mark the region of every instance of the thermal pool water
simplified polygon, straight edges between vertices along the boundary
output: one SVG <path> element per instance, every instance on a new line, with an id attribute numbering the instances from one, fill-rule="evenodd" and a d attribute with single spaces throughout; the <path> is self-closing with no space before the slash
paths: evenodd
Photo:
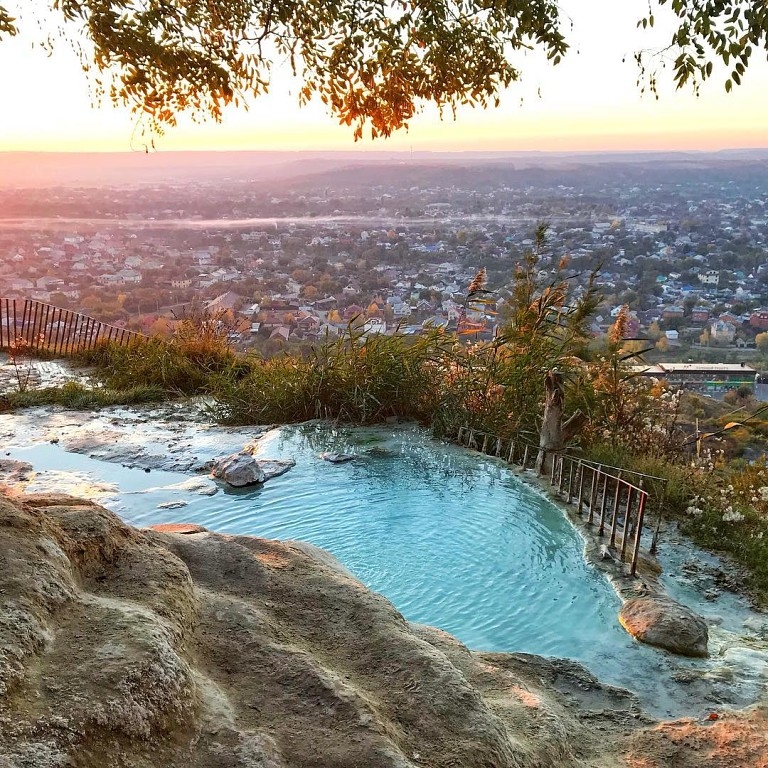
<path id="1" fill-rule="evenodd" d="M 60 420 L 47 430 L 27 431 L 15 416 L 3 416 L 6 458 L 29 462 L 37 473 L 26 490 L 59 490 L 94 498 L 136 526 L 179 521 L 198 523 L 213 531 L 306 541 L 330 551 L 369 588 L 386 596 L 408 620 L 444 628 L 472 649 L 523 652 L 574 659 L 586 665 L 601 681 L 635 691 L 645 709 L 659 716 L 702 713 L 711 707 L 752 703 L 764 689 L 768 672 L 768 622 L 735 596 L 722 595 L 713 602 L 679 576 L 681 561 L 697 553 L 680 542 L 668 548 L 670 591 L 710 619 L 713 659 L 682 659 L 635 642 L 617 623 L 620 601 L 607 579 L 583 559 L 583 540 L 562 511 L 496 460 L 431 439 L 425 431 L 412 427 L 353 429 L 318 422 L 270 430 L 256 442 L 258 458 L 294 458 L 296 466 L 260 487 L 233 489 L 199 474 L 126 466 L 130 448 L 111 456 L 76 443 L 77 420 Z M 254 432 L 210 429 L 178 433 L 147 418 L 129 422 L 131 440 L 146 430 L 148 443 L 165 444 L 170 454 L 181 446 L 199 461 L 233 450 L 232 444 L 247 442 Z M 102 426 L 118 444 L 127 411 Z M 320 457 L 326 450 L 356 455 L 353 461 L 333 465 Z M 196 490 L 188 481 L 197 477 L 203 481 Z"/>

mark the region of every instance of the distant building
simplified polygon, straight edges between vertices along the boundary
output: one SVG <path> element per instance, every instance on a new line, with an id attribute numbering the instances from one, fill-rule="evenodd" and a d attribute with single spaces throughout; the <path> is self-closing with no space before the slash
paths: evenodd
<path id="1" fill-rule="evenodd" d="M 718 363 L 661 363 L 653 366 L 632 366 L 633 371 L 641 376 L 657 378 L 677 387 L 700 390 L 706 393 L 714 393 L 736 388 L 743 385 L 754 385 L 756 372 L 754 368 L 743 363 L 738 364 Z"/>
<path id="2" fill-rule="evenodd" d="M 710 339 L 715 342 L 726 343 L 732 343 L 735 336 L 736 327 L 731 323 L 719 319 L 710 324 Z"/>
<path id="3" fill-rule="evenodd" d="M 669 320 L 683 318 L 684 316 L 684 310 L 682 307 L 674 305 L 668 305 L 663 308 L 661 316 L 663 320 Z"/>
<path id="4" fill-rule="evenodd" d="M 768 330 L 768 309 L 762 308 L 753 311 L 749 318 L 749 325 L 752 327 L 762 331 Z"/>
<path id="5" fill-rule="evenodd" d="M 709 312 L 708 308 L 699 306 L 694 306 L 691 312 L 691 321 L 695 323 L 706 323 L 709 319 Z"/>
<path id="6" fill-rule="evenodd" d="M 714 270 L 708 270 L 708 271 L 699 273 L 698 279 L 702 284 L 709 285 L 718 285 L 720 276 L 718 271 Z"/>

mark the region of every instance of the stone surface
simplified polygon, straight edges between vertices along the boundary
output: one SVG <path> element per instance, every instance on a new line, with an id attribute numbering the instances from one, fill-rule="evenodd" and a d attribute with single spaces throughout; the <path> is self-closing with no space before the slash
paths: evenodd
<path id="1" fill-rule="evenodd" d="M 266 482 L 268 480 L 283 474 L 295 466 L 295 460 L 257 460 L 250 452 L 243 451 L 215 460 L 211 468 L 211 475 L 226 482 L 231 485 L 237 487 Z"/>
<path id="2" fill-rule="evenodd" d="M 0 481 L 7 483 L 28 483 L 34 476 L 34 472 L 33 467 L 30 463 L 11 459 L 4 458 L 0 460 Z"/>
<path id="3" fill-rule="evenodd" d="M 686 607 L 669 598 L 658 596 L 649 596 L 631 599 L 625 602 L 619 613 L 619 619 L 623 627 L 634 637 L 642 642 L 662 648 L 681 655 L 705 658 L 708 654 L 708 630 L 706 622 L 699 616 Z"/>
<path id="4" fill-rule="evenodd" d="M 266 476 L 258 462 L 250 453 L 237 453 L 215 460 L 211 469 L 211 476 L 224 481 L 230 485 L 238 487 L 265 482 Z"/>
<path id="5" fill-rule="evenodd" d="M 649 724 L 627 693 L 602 686 L 578 664 L 515 654 L 473 653 L 444 631 L 408 624 L 385 598 L 372 593 L 337 565 L 327 553 L 258 538 L 222 535 L 183 526 L 162 532 L 135 530 L 96 504 L 61 496 L 31 496 L 20 503 L 0 497 L 0 765 L 4 768 L 535 768 L 620 768 L 630 734 Z"/>
<path id="6" fill-rule="evenodd" d="M 319 457 L 324 460 L 331 463 L 342 463 L 350 461 L 358 457 L 354 456 L 356 455 L 336 452 L 324 452 L 319 454 Z"/>
<path id="7" fill-rule="evenodd" d="M 285 473 L 295 466 L 295 460 L 289 459 L 285 460 L 281 459 L 258 459 L 257 462 L 264 473 L 265 477 L 265 481 L 279 476 Z"/>
<path id="8" fill-rule="evenodd" d="M 149 529 L 157 532 L 171 533 L 187 535 L 198 533 L 203 533 L 208 532 L 206 528 L 198 524 L 188 523 L 166 523 L 149 526 Z"/>
<path id="9" fill-rule="evenodd" d="M 203 477 L 193 477 L 188 480 L 162 487 L 161 490 L 179 490 L 206 496 L 213 496 L 219 491 L 218 487 L 208 479 Z M 153 492 L 159 488 L 152 488 Z"/>
<path id="10" fill-rule="evenodd" d="M 768 709 L 764 705 L 739 712 L 706 712 L 699 720 L 689 719 L 660 723 L 657 727 L 641 730 L 631 738 L 624 757 L 627 768 L 768 768 Z"/>

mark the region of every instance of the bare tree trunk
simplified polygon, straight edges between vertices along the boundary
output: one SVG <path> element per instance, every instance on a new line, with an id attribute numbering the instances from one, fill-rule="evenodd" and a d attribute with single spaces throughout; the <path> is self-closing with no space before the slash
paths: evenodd
<path id="1" fill-rule="evenodd" d="M 564 393 L 563 374 L 555 370 L 551 370 L 546 374 L 545 383 L 545 404 L 543 421 L 540 433 L 540 442 L 536 465 L 537 474 L 549 474 L 552 469 L 553 454 L 564 449 L 565 445 L 582 429 L 588 419 L 581 411 L 577 411 L 563 424 Z"/>

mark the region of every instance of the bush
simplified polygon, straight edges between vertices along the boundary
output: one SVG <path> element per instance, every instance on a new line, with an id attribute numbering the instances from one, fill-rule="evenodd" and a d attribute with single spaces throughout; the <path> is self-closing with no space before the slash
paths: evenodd
<path id="1" fill-rule="evenodd" d="M 251 368 L 248 361 L 237 357 L 227 345 L 217 340 L 196 339 L 167 341 L 157 338 L 146 340 L 137 340 L 126 346 L 107 343 L 100 344 L 91 350 L 80 353 L 77 359 L 82 364 L 95 366 L 95 375 L 110 389 L 126 390 L 138 385 L 155 387 L 172 395 L 194 395 L 207 393 L 213 376 L 228 375 L 234 377 L 241 376 Z"/>
<path id="2" fill-rule="evenodd" d="M 130 405 L 162 401 L 167 397 L 163 390 L 153 386 L 139 385 L 125 389 L 90 388 L 76 382 L 68 382 L 61 386 L 37 389 L 29 389 L 19 392 L 14 392 L 0 398 L 0 412 L 6 412 L 28 407 L 51 405 L 58 405 L 68 408 L 80 410 L 91 410 L 114 405 Z"/>
<path id="3" fill-rule="evenodd" d="M 227 423 L 251 423 L 296 422 L 316 418 L 330 418 L 361 424 L 381 422 L 391 417 L 428 423 L 432 420 L 440 381 L 438 360 L 441 354 L 441 335 L 437 332 L 413 339 L 400 335 L 372 335 L 364 339 L 360 333 L 350 329 L 343 337 L 327 341 L 308 359 L 283 356 L 253 363 L 243 376 L 220 375 L 212 378 L 210 390 L 214 400 L 213 412 L 218 419 Z"/>

